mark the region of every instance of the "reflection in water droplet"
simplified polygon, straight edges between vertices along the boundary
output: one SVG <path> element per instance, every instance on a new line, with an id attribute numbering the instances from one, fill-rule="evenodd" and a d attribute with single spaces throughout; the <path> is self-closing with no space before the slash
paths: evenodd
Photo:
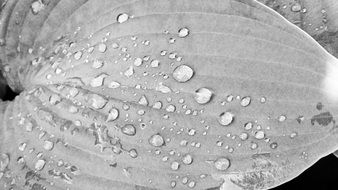
<path id="1" fill-rule="evenodd" d="M 125 13 L 122 13 L 118 15 L 117 18 L 117 22 L 122 23 L 128 20 L 129 19 L 129 15 Z"/>
<path id="2" fill-rule="evenodd" d="M 222 157 L 223 158 L 218 158 L 214 163 L 214 165 L 217 170 L 224 171 L 228 169 L 230 167 L 230 163 L 229 159 Z"/>
<path id="3" fill-rule="evenodd" d="M 173 77 L 176 81 L 181 82 L 185 82 L 189 81 L 192 77 L 194 73 L 194 71 L 189 66 L 185 65 L 181 65 L 177 67 L 176 67 L 173 72 Z"/>
<path id="4" fill-rule="evenodd" d="M 163 146 L 165 142 L 164 141 L 163 137 L 159 134 L 156 134 L 152 136 L 149 138 L 149 141 L 150 145 L 157 147 L 159 147 Z"/>
<path id="5" fill-rule="evenodd" d="M 226 126 L 230 125 L 234 120 L 234 114 L 230 112 L 224 112 L 220 114 L 219 119 L 220 120 L 218 120 L 221 125 Z"/>
<path id="6" fill-rule="evenodd" d="M 136 127 L 135 129 L 134 125 L 130 124 L 128 124 L 124 125 L 121 129 L 122 133 L 127 135 L 130 136 L 134 136 L 136 133 Z"/>
<path id="7" fill-rule="evenodd" d="M 201 104 L 205 104 L 209 102 L 211 99 L 213 95 L 213 92 L 207 88 L 201 88 L 197 90 L 196 89 L 195 96 L 196 97 L 194 97 L 197 103 Z"/>
<path id="8" fill-rule="evenodd" d="M 178 31 L 178 36 L 181 38 L 187 37 L 188 36 L 190 31 L 189 30 L 188 28 L 184 27 L 185 28 L 180 28 Z"/>

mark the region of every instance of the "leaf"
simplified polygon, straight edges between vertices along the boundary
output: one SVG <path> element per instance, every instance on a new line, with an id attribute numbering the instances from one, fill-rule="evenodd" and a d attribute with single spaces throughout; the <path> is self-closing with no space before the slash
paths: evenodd
<path id="1" fill-rule="evenodd" d="M 268 189 L 279 185 L 297 176 L 323 156 L 331 153 L 338 148 L 337 128 L 335 124 L 337 91 L 334 85 L 337 60 L 323 49 L 315 40 L 271 10 L 255 1 L 234 0 L 220 1 L 193 0 L 79 1 L 62 0 L 58 1 L 28 1 L 8 1 L 3 10 L 3 43 L 1 58 L 12 70 L 6 77 L 12 80 L 17 89 L 24 89 L 16 99 L 7 106 L 2 123 L 4 137 L 0 149 L 7 164 L 2 164 L 2 183 L 9 185 L 15 178 L 15 186 L 54 189 L 216 189 Z M 20 22 L 16 25 L 15 12 Z"/>

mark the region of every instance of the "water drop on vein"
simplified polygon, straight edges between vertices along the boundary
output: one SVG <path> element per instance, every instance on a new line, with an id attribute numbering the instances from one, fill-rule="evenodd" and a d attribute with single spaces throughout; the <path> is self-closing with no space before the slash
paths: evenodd
<path id="1" fill-rule="evenodd" d="M 125 13 L 122 13 L 118 15 L 117 18 L 117 22 L 120 23 L 126 22 L 129 18 L 129 15 Z"/>

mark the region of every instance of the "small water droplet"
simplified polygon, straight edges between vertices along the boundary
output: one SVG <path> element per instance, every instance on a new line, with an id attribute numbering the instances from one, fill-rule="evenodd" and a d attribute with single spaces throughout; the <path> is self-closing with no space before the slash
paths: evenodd
<path id="1" fill-rule="evenodd" d="M 254 127 L 253 126 L 252 122 L 248 122 L 244 124 L 244 129 L 246 130 L 250 130 Z"/>
<path id="2" fill-rule="evenodd" d="M 92 68 L 98 69 L 102 67 L 103 67 L 104 64 L 103 61 L 97 60 L 95 60 L 92 65 Z"/>
<path id="3" fill-rule="evenodd" d="M 294 138 L 298 136 L 298 133 L 296 132 L 294 132 L 290 134 L 290 138 Z"/>
<path id="4" fill-rule="evenodd" d="M 119 113 L 118 109 L 115 108 L 111 108 L 108 115 L 106 122 L 110 122 L 116 120 L 118 118 L 119 114 Z"/>
<path id="5" fill-rule="evenodd" d="M 102 53 L 104 53 L 107 49 L 107 48 L 106 44 L 102 43 L 101 42 L 98 46 L 98 51 Z"/>
<path id="6" fill-rule="evenodd" d="M 131 149 L 130 151 L 129 149 L 129 154 L 132 158 L 136 158 L 138 155 L 137 151 L 135 150 L 137 149 Z"/>
<path id="7" fill-rule="evenodd" d="M 58 95 L 54 94 L 50 96 L 49 100 L 50 104 L 55 105 L 61 102 L 61 97 Z"/>
<path id="8" fill-rule="evenodd" d="M 43 146 L 45 150 L 49 150 L 49 151 L 53 149 L 54 145 L 54 143 L 50 141 L 46 140 L 44 143 L 44 146 Z"/>
<path id="9" fill-rule="evenodd" d="M 162 102 L 158 102 L 160 101 L 156 102 L 153 104 L 153 108 L 156 109 L 161 109 L 162 107 Z"/>
<path id="10" fill-rule="evenodd" d="M 193 76 L 194 75 L 194 71 L 189 66 L 185 65 L 181 65 L 177 67 L 176 67 L 173 72 L 173 78 L 177 81 L 182 83 L 185 82 L 189 81 Z"/>
<path id="11" fill-rule="evenodd" d="M 275 149 L 279 146 L 278 145 L 276 142 L 274 142 L 270 144 L 270 148 Z"/>
<path id="12" fill-rule="evenodd" d="M 196 89 L 195 96 L 196 97 L 194 97 L 197 103 L 202 104 L 204 104 L 208 103 L 211 99 L 213 95 L 213 93 L 210 89 L 206 88 L 201 88 L 197 90 Z"/>
<path id="13" fill-rule="evenodd" d="M 105 74 L 100 74 L 100 75 L 91 80 L 90 85 L 91 87 L 96 88 L 94 87 L 99 87 L 103 85 L 105 78 L 109 75 Z"/>
<path id="14" fill-rule="evenodd" d="M 302 8 L 300 3 L 296 3 L 291 6 L 291 11 L 295 12 L 299 12 Z"/>
<path id="15" fill-rule="evenodd" d="M 35 170 L 39 171 L 43 169 L 45 165 L 46 161 L 42 159 L 41 159 L 37 160 L 37 162 L 35 164 Z"/>
<path id="16" fill-rule="evenodd" d="M 120 87 L 120 83 L 115 81 L 113 81 L 108 84 L 108 88 L 113 88 L 111 89 L 119 88 Z"/>
<path id="17" fill-rule="evenodd" d="M 258 139 L 262 139 L 266 136 L 265 135 L 264 131 L 256 131 L 255 134 L 255 138 Z"/>
<path id="18" fill-rule="evenodd" d="M 121 129 L 122 133 L 127 135 L 130 136 L 134 136 L 136 133 L 136 127 L 135 129 L 134 125 L 130 124 L 128 124 L 124 125 Z"/>
<path id="19" fill-rule="evenodd" d="M 171 163 L 171 169 L 175 171 L 179 169 L 180 165 L 178 162 L 175 161 Z"/>
<path id="20" fill-rule="evenodd" d="M 246 107 L 251 103 L 251 99 L 248 95 L 247 97 L 243 97 L 240 104 L 242 105 L 240 106 Z"/>
<path id="21" fill-rule="evenodd" d="M 185 28 L 180 28 L 178 31 L 178 35 L 180 38 L 184 38 L 188 36 L 190 32 L 188 28 L 184 27 Z"/>
<path id="22" fill-rule="evenodd" d="M 74 55 L 74 59 L 77 60 L 81 59 L 82 55 L 82 52 L 80 51 L 76 52 Z"/>
<path id="23" fill-rule="evenodd" d="M 139 66 L 141 66 L 143 62 L 142 58 L 136 58 L 134 61 L 134 65 L 138 67 Z"/>
<path id="24" fill-rule="evenodd" d="M 118 15 L 117 18 L 117 22 L 120 23 L 126 22 L 129 18 L 129 15 L 125 13 L 122 13 Z"/>
<path id="25" fill-rule="evenodd" d="M 128 67 L 128 68 L 124 73 L 125 76 L 129 78 L 130 77 L 134 74 L 134 68 L 132 66 Z"/>
<path id="26" fill-rule="evenodd" d="M 278 117 L 278 121 L 280 122 L 284 122 L 286 120 L 286 116 L 284 115 L 282 115 Z"/>
<path id="27" fill-rule="evenodd" d="M 154 67 L 158 67 L 160 63 L 159 60 L 152 60 L 150 63 L 151 67 L 156 68 Z"/>
<path id="28" fill-rule="evenodd" d="M 156 134 L 152 136 L 149 138 L 149 141 L 150 145 L 157 147 L 159 147 L 163 146 L 165 142 L 163 138 L 160 134 Z"/>
<path id="29" fill-rule="evenodd" d="M 234 120 L 234 114 L 228 111 L 226 112 L 224 112 L 220 114 L 219 119 L 220 120 L 218 120 L 221 125 L 226 126 L 230 125 Z"/>
<path id="30" fill-rule="evenodd" d="M 184 164 L 189 165 L 193 162 L 193 159 L 191 155 L 189 154 L 188 154 L 184 156 L 182 160 Z"/>
<path id="31" fill-rule="evenodd" d="M 218 170 L 223 171 L 227 170 L 230 166 L 230 160 L 226 158 L 222 157 L 223 158 L 218 158 L 214 163 L 215 168 Z"/>
<path id="32" fill-rule="evenodd" d="M 107 104 L 107 100 L 101 96 L 96 94 L 92 94 L 90 95 L 89 104 L 95 109 L 101 109 Z"/>
<path id="33" fill-rule="evenodd" d="M 147 98 L 143 95 L 139 100 L 138 102 L 140 105 L 147 106 L 148 104 L 148 102 Z"/>
<path id="34" fill-rule="evenodd" d="M 242 133 L 239 135 L 240 139 L 244 141 L 245 140 L 247 140 L 249 136 L 248 133 L 242 132 L 244 133 Z"/>

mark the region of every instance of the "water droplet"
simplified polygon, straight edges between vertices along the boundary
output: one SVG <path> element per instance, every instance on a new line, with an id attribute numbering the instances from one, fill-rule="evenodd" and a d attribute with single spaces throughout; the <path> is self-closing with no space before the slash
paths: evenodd
<path id="1" fill-rule="evenodd" d="M 231 124 L 234 120 L 234 114 L 230 112 L 224 112 L 220 114 L 219 119 L 219 123 L 224 126 L 227 126 Z"/>
<path id="2" fill-rule="evenodd" d="M 130 77 L 134 74 L 134 70 L 132 66 L 128 67 L 128 68 L 124 73 L 125 76 L 129 78 Z"/>
<path id="3" fill-rule="evenodd" d="M 141 66 L 143 62 L 142 58 L 136 58 L 134 61 L 134 65 L 138 67 L 139 66 Z"/>
<path id="4" fill-rule="evenodd" d="M 39 12 L 45 8 L 45 6 L 42 2 L 41 0 L 36 0 L 38 1 L 34 1 L 31 5 L 31 9 L 33 14 L 35 15 L 39 13 Z"/>
<path id="5" fill-rule="evenodd" d="M 255 134 L 255 138 L 258 139 L 262 139 L 266 136 L 265 135 L 264 131 L 256 131 Z"/>
<path id="6" fill-rule="evenodd" d="M 178 36 L 181 38 L 187 37 L 188 36 L 190 31 L 189 30 L 188 28 L 184 27 L 185 28 L 180 28 L 178 31 Z"/>
<path id="7" fill-rule="evenodd" d="M 118 109 L 114 108 L 110 109 L 106 122 L 110 122 L 113 121 L 117 119 L 119 115 L 119 113 Z"/>
<path id="8" fill-rule="evenodd" d="M 146 106 L 148 105 L 148 101 L 147 98 L 143 95 L 139 100 L 139 102 L 137 102 L 141 105 Z"/>
<path id="9" fill-rule="evenodd" d="M 94 87 L 99 87 L 103 85 L 105 78 L 109 75 L 105 74 L 100 74 L 100 75 L 91 80 L 90 85 L 91 87 L 96 88 Z"/>
<path id="10" fill-rule="evenodd" d="M 248 133 L 243 132 L 243 134 L 242 132 L 239 136 L 240 139 L 244 141 L 245 140 L 247 140 L 249 136 Z"/>
<path id="11" fill-rule="evenodd" d="M 129 154 L 132 158 L 136 158 L 138 155 L 137 151 L 135 150 L 137 149 L 131 149 L 130 151 L 129 149 Z"/>
<path id="12" fill-rule="evenodd" d="M 111 89 L 119 88 L 120 87 L 120 83 L 116 82 L 117 81 L 113 81 L 109 83 L 108 88 L 113 88 Z"/>
<path id="13" fill-rule="evenodd" d="M 188 184 L 189 189 L 190 188 L 194 188 L 196 184 L 196 182 L 194 181 L 190 181 Z"/>
<path id="14" fill-rule="evenodd" d="M 39 171 L 43 169 L 44 167 L 46 162 L 44 161 L 46 160 L 41 159 L 39 160 L 35 163 L 35 170 Z"/>
<path id="15" fill-rule="evenodd" d="M 177 67 L 176 67 L 173 72 L 173 77 L 176 81 L 181 82 L 186 82 L 190 80 L 193 76 L 194 72 L 189 66 L 185 65 L 181 65 Z"/>
<path id="16" fill-rule="evenodd" d="M 197 90 L 196 89 L 195 96 L 196 97 L 194 97 L 197 103 L 201 104 L 205 104 L 209 102 L 211 99 L 213 95 L 213 92 L 207 88 L 201 88 Z"/>
<path id="17" fill-rule="evenodd" d="M 250 148 L 253 150 L 257 148 L 258 148 L 258 144 L 253 142 L 252 141 Z"/>
<path id="18" fill-rule="evenodd" d="M 286 116 L 284 115 L 282 115 L 278 117 L 278 121 L 280 122 L 284 122 L 286 120 Z"/>
<path id="19" fill-rule="evenodd" d="M 103 61 L 97 60 L 95 60 L 92 65 L 92 68 L 98 69 L 102 67 L 103 67 L 104 64 Z"/>
<path id="20" fill-rule="evenodd" d="M 175 171 L 179 169 L 180 165 L 178 162 L 175 161 L 171 163 L 171 169 Z"/>
<path id="21" fill-rule="evenodd" d="M 158 86 L 156 88 L 157 91 L 159 91 L 163 93 L 167 93 L 171 92 L 171 89 L 163 84 L 161 81 Z"/>
<path id="22" fill-rule="evenodd" d="M 299 12 L 302 8 L 300 3 L 296 3 L 291 6 L 291 11 L 295 12 Z"/>
<path id="23" fill-rule="evenodd" d="M 75 97 L 79 94 L 79 90 L 76 88 L 73 88 L 69 89 L 69 95 L 74 98 Z"/>
<path id="24" fill-rule="evenodd" d="M 223 158 L 218 158 L 214 163 L 215 168 L 218 170 L 223 171 L 227 170 L 230 166 L 230 162 L 229 159 L 225 158 L 221 157 Z"/>
<path id="25" fill-rule="evenodd" d="M 50 104 L 55 105 L 61 102 L 61 97 L 58 95 L 54 94 L 50 96 L 49 100 Z"/>
<path id="26" fill-rule="evenodd" d="M 107 104 L 107 100 L 101 96 L 96 94 L 92 94 L 90 95 L 89 104 L 95 109 L 101 109 Z"/>
<path id="27" fill-rule="evenodd" d="M 44 146 L 43 146 L 45 150 L 49 150 L 49 151 L 53 149 L 54 145 L 54 143 L 50 141 L 46 140 L 44 143 Z"/>
<path id="28" fill-rule="evenodd" d="M 129 15 L 125 13 L 122 13 L 118 15 L 117 18 L 117 22 L 122 23 L 128 20 L 129 19 Z"/>
<path id="29" fill-rule="evenodd" d="M 189 165 L 193 162 L 193 159 L 191 155 L 189 154 L 188 154 L 184 156 L 182 161 L 183 161 L 184 164 Z"/>
<path id="30" fill-rule="evenodd" d="M 102 53 L 104 53 L 107 49 L 107 48 L 106 44 L 102 43 L 101 42 L 98 46 L 98 51 Z"/>
<path id="31" fill-rule="evenodd" d="M 163 138 L 160 134 L 156 134 L 152 136 L 149 138 L 149 141 L 150 145 L 157 147 L 159 147 L 163 146 L 165 142 Z"/>
<path id="32" fill-rule="evenodd" d="M 276 142 L 274 142 L 270 144 L 270 148 L 275 149 L 279 146 L 278 145 Z"/>
<path id="33" fill-rule="evenodd" d="M 82 52 L 80 51 L 76 52 L 74 55 L 74 59 L 77 60 L 81 59 L 82 55 Z"/>
<path id="34" fill-rule="evenodd" d="M 294 138 L 299 134 L 296 132 L 294 132 L 290 134 L 290 138 Z"/>
<path id="35" fill-rule="evenodd" d="M 18 148 L 20 151 L 24 151 L 26 148 L 27 144 L 25 143 L 21 143 Z"/>
<path id="36" fill-rule="evenodd" d="M 124 125 L 121 129 L 122 133 L 127 135 L 130 136 L 134 136 L 136 133 L 136 127 L 135 129 L 134 125 L 130 124 L 128 124 Z"/>
<path id="37" fill-rule="evenodd" d="M 173 112 L 177 109 L 176 108 L 175 106 L 170 104 L 170 105 L 167 106 L 166 109 L 167 112 Z"/>
<path id="38" fill-rule="evenodd" d="M 160 63 L 159 60 L 152 60 L 150 64 L 152 68 L 153 67 L 154 68 L 159 66 Z"/>
<path id="39" fill-rule="evenodd" d="M 161 109 L 162 107 L 162 102 L 158 102 L 160 101 L 156 102 L 153 104 L 153 108 L 156 109 Z"/>
<path id="40" fill-rule="evenodd" d="M 6 169 L 9 164 L 10 160 L 10 158 L 8 154 L 2 154 L 0 158 L 0 171 L 2 172 Z"/>
<path id="41" fill-rule="evenodd" d="M 244 124 L 244 129 L 247 130 L 251 130 L 253 126 L 252 122 L 248 122 Z"/>
<path id="42" fill-rule="evenodd" d="M 247 96 L 248 97 L 243 97 L 240 104 L 242 105 L 240 106 L 247 107 L 251 102 L 251 98 Z"/>

